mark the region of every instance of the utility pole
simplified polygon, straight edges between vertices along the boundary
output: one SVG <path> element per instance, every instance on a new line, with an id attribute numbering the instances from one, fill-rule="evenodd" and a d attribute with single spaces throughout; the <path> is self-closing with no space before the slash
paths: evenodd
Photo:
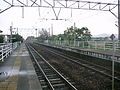
<path id="1" fill-rule="evenodd" d="M 12 43 L 12 26 L 10 26 L 10 43 Z"/>
<path id="2" fill-rule="evenodd" d="M 114 63 L 115 51 L 115 40 L 113 38 L 113 49 L 112 62 L 112 90 L 116 90 L 115 89 L 114 81 L 115 83 L 114 79 L 115 75 L 114 76 L 114 71 L 115 67 L 114 69 Z"/>
<path id="3" fill-rule="evenodd" d="M 120 42 L 120 0 L 118 0 L 118 39 Z"/>
<path id="4" fill-rule="evenodd" d="M 35 29 L 36 31 L 36 39 L 37 37 L 37 29 Z"/>
<path id="5" fill-rule="evenodd" d="M 50 36 L 50 28 L 48 28 L 49 32 L 49 38 Z"/>
<path id="6" fill-rule="evenodd" d="M 76 38 L 75 31 L 76 25 L 74 21 L 74 28 L 73 26 L 74 32 L 74 48 L 76 43 L 76 39 L 75 36 Z"/>
<path id="7" fill-rule="evenodd" d="M 18 27 L 17 29 L 17 35 L 18 33 Z"/>
<path id="8" fill-rule="evenodd" d="M 113 42 L 113 47 L 112 60 L 112 90 L 116 90 L 115 89 L 114 81 L 115 83 L 114 78 L 115 77 L 114 70 L 115 72 L 114 68 L 115 70 L 114 65 L 115 61 L 114 63 L 115 57 L 114 59 L 115 55 L 115 42 L 114 38 L 115 40 L 115 35 L 113 33 L 110 37 Z"/>
<path id="9" fill-rule="evenodd" d="M 51 36 L 53 36 L 53 24 L 51 24 Z"/>
<path id="10" fill-rule="evenodd" d="M 10 43 L 12 44 L 12 48 L 13 48 L 12 39 L 12 29 L 13 29 L 11 25 L 10 28 Z"/>

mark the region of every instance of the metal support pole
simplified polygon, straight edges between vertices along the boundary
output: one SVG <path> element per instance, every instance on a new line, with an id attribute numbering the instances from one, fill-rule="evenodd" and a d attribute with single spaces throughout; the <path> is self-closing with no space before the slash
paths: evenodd
<path id="1" fill-rule="evenodd" d="M 53 36 L 53 24 L 51 24 L 51 36 Z"/>
<path id="2" fill-rule="evenodd" d="M 13 48 L 12 38 L 13 39 L 12 33 L 13 31 L 12 32 L 13 27 L 11 25 L 10 28 L 10 42 L 12 46 L 12 50 Z"/>
<path id="3" fill-rule="evenodd" d="M 113 38 L 113 49 L 112 62 L 112 90 L 116 90 L 114 88 L 114 62 L 115 50 L 115 42 Z"/>
<path id="4" fill-rule="evenodd" d="M 24 7 L 22 5 L 22 18 L 24 18 Z"/>
<path id="5" fill-rule="evenodd" d="M 76 25 L 74 21 L 74 48 L 76 43 L 75 38 L 75 29 Z"/>
<path id="6" fill-rule="evenodd" d="M 17 29 L 17 35 L 18 33 L 18 27 Z"/>
<path id="7" fill-rule="evenodd" d="M 37 29 L 35 29 L 36 31 L 36 39 L 37 37 Z"/>
<path id="8" fill-rule="evenodd" d="M 10 26 L 10 43 L 12 43 L 12 26 Z"/>
<path id="9" fill-rule="evenodd" d="M 118 0 L 118 39 L 120 42 L 120 0 Z"/>

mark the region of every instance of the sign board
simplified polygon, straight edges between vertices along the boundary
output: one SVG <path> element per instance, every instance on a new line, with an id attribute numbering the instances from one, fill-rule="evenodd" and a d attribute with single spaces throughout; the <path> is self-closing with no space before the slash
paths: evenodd
<path id="1" fill-rule="evenodd" d="M 115 39 L 115 35 L 113 34 L 110 36 L 111 40 L 114 40 Z"/>

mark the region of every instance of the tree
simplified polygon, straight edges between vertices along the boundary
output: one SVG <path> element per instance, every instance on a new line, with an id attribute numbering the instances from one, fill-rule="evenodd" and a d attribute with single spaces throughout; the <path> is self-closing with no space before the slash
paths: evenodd
<path id="1" fill-rule="evenodd" d="M 70 41 L 70 40 L 74 40 L 74 34 L 75 32 L 73 26 L 69 27 L 71 28 L 66 28 L 68 29 L 64 31 L 65 38 Z"/>
<path id="2" fill-rule="evenodd" d="M 57 40 L 57 35 L 53 35 L 49 37 L 49 40 Z"/>
<path id="3" fill-rule="evenodd" d="M 90 40 L 92 35 L 91 34 L 88 28 L 86 27 L 82 27 L 81 29 L 77 28 L 76 31 L 77 36 L 76 39 L 79 40 L 87 41 Z"/>
<path id="4" fill-rule="evenodd" d="M 70 41 L 71 40 L 75 40 L 73 39 L 78 40 L 82 40 L 87 41 L 85 40 L 90 40 L 92 35 L 91 34 L 88 28 L 86 27 L 82 27 L 81 29 L 76 27 L 73 28 L 73 26 L 69 27 L 71 28 L 66 28 L 68 29 L 64 31 L 64 35 L 66 36 L 66 39 Z"/>
<path id="5" fill-rule="evenodd" d="M 2 35 L 0 35 L 0 43 L 3 43 L 4 41 L 4 36 Z"/>
<path id="6" fill-rule="evenodd" d="M 45 40 L 48 40 L 49 34 L 49 32 L 47 30 L 43 29 L 39 32 L 40 35 L 37 39 L 42 42 Z"/>
<path id="7" fill-rule="evenodd" d="M 15 42 L 21 41 L 22 43 L 23 41 L 24 40 L 22 36 L 18 34 L 14 34 L 16 35 L 12 35 L 12 40 L 13 44 Z"/>
<path id="8" fill-rule="evenodd" d="M 91 34 L 88 28 L 86 27 L 79 28 L 71 26 L 70 28 L 66 28 L 68 29 L 64 31 L 64 34 L 53 35 L 51 36 L 49 35 L 49 31 L 48 33 L 45 29 L 43 29 L 39 32 L 40 36 L 39 35 L 38 40 L 42 42 L 46 40 L 53 41 L 58 41 L 58 40 L 62 42 L 62 41 L 66 40 L 68 43 L 69 44 L 74 42 L 74 40 L 79 41 L 86 41 L 90 40 L 92 35 Z"/>

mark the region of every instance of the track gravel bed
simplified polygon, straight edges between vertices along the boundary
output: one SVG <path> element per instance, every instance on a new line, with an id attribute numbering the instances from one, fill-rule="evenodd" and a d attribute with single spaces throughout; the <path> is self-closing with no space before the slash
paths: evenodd
<path id="1" fill-rule="evenodd" d="M 46 50 L 46 48 L 49 49 L 49 48 L 42 46 L 34 44 L 33 46 L 37 49 L 40 54 L 44 56 L 43 57 L 47 59 L 49 62 L 50 63 L 60 72 L 65 74 L 67 76 L 71 78 L 75 83 L 75 85 L 78 89 L 79 90 L 111 90 L 111 85 L 112 87 L 111 83 L 112 83 L 110 78 L 109 78 L 98 73 L 88 69 L 84 67 L 74 63 L 62 57 L 61 57 L 49 52 L 49 51 Z M 120 90 L 120 82 L 116 81 L 115 82 L 115 90 Z"/>

